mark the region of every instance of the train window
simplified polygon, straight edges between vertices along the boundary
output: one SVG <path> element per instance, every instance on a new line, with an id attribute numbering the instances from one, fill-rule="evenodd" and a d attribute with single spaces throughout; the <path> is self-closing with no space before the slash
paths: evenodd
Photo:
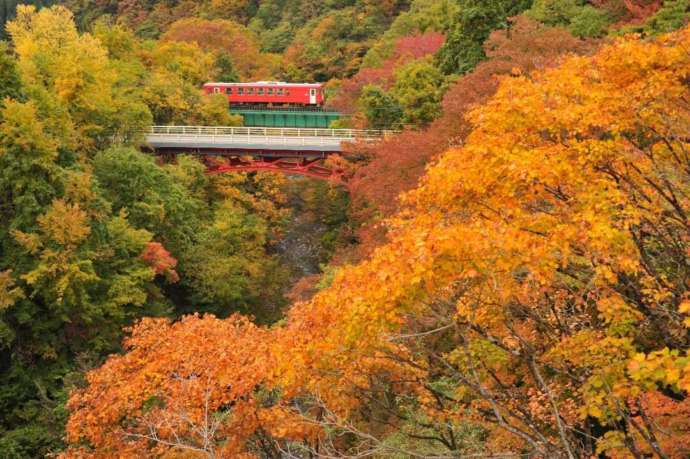
<path id="1" fill-rule="evenodd" d="M 311 96 L 315 96 L 316 94 L 316 89 L 311 89 Z"/>
<path id="2" fill-rule="evenodd" d="M 215 87 L 214 86 L 213 91 L 215 94 L 219 94 L 220 93 L 220 89 L 219 87 Z"/>
<path id="3" fill-rule="evenodd" d="M 226 87 L 226 94 L 231 95 L 233 92 L 232 88 L 228 87 L 227 89 Z"/>
<path id="4" fill-rule="evenodd" d="M 268 91 L 268 95 L 271 96 L 274 94 L 273 88 L 270 88 L 266 91 Z"/>
<path id="5" fill-rule="evenodd" d="M 249 95 L 253 95 L 254 93 L 254 88 L 248 88 L 247 90 L 247 94 Z"/>
<path id="6" fill-rule="evenodd" d="M 290 91 L 289 89 L 285 89 L 285 95 L 288 96 L 290 95 Z"/>
<path id="7" fill-rule="evenodd" d="M 277 91 L 277 95 L 282 96 L 283 94 L 283 90 L 282 88 L 278 88 Z"/>
<path id="8" fill-rule="evenodd" d="M 264 95 L 264 88 L 258 88 L 257 93 L 259 95 Z"/>
<path id="9" fill-rule="evenodd" d="M 244 89 L 242 88 L 238 88 L 237 94 L 239 95 L 243 95 L 244 93 Z"/>

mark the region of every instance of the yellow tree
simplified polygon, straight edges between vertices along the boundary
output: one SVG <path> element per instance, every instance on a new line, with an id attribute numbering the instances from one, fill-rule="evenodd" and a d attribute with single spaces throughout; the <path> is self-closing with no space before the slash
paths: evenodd
<path id="1" fill-rule="evenodd" d="M 146 107 L 139 101 L 127 97 L 127 93 L 117 86 L 118 75 L 108 58 L 107 52 L 97 39 L 89 34 L 78 34 L 72 15 L 66 8 L 57 6 L 38 11 L 32 6 L 18 6 L 16 19 L 8 24 L 7 28 L 18 56 L 18 66 L 22 83 L 30 97 L 36 101 L 42 116 L 50 119 L 51 130 L 59 133 L 64 146 L 84 148 L 89 150 L 116 140 L 126 140 L 150 122 L 150 115 Z"/>

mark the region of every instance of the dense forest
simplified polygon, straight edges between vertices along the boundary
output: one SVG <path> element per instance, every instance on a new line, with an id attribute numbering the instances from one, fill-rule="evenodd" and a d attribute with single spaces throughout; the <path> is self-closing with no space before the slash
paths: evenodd
<path id="1" fill-rule="evenodd" d="M 0 311 L 0 458 L 7 458 L 567 458 L 690 458 L 690 0 L 68 0 L 0 2 Z M 142 151 L 143 133 L 150 124 L 238 126 L 243 118 L 230 113 L 226 98 L 200 91 L 205 81 L 322 81 L 327 89 L 327 107 L 349 115 L 332 126 L 395 130 L 381 142 L 354 142 L 329 161 L 346 171 L 347 187 L 296 176 L 262 172 L 209 175 L 204 164 L 189 154 L 164 162 Z"/>

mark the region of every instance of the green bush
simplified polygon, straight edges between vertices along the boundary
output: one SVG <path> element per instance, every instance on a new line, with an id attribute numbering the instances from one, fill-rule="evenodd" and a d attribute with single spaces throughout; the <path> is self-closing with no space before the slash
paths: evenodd
<path id="1" fill-rule="evenodd" d="M 603 36 L 606 32 L 611 22 L 610 16 L 606 11 L 597 9 L 589 5 L 587 5 L 579 9 L 578 13 L 571 19 L 569 30 L 573 35 L 584 38 L 593 38 Z"/>
<path id="2" fill-rule="evenodd" d="M 649 18 L 645 26 L 644 31 L 651 35 L 656 35 L 671 32 L 682 27 L 687 23 L 690 16 L 690 0 L 666 0 L 657 13 Z"/>
<path id="3" fill-rule="evenodd" d="M 364 87 L 359 102 L 371 128 L 378 129 L 388 129 L 400 127 L 400 125 L 403 115 L 402 109 L 395 97 L 390 94 L 378 86 L 370 85 Z"/>
<path id="4" fill-rule="evenodd" d="M 396 82 L 392 92 L 403 111 L 403 123 L 419 126 L 427 124 L 440 115 L 441 111 L 441 103 L 446 87 L 446 80 L 441 71 L 428 60 L 417 60 L 399 68 L 395 73 Z"/>
<path id="5" fill-rule="evenodd" d="M 574 17 L 577 16 L 582 8 L 582 1 L 578 0 L 535 0 L 533 5 L 528 14 L 532 18 L 544 24 L 552 26 L 569 25 Z"/>

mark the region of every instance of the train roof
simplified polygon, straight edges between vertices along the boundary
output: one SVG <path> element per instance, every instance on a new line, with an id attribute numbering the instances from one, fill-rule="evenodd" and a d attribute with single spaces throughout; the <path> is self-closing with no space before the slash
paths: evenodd
<path id="1" fill-rule="evenodd" d="M 302 87 L 320 87 L 324 85 L 321 83 L 294 83 L 271 81 L 261 81 L 257 82 L 235 83 L 214 82 L 210 82 L 205 84 L 204 86 L 224 86 L 228 87 L 233 86 L 246 87 L 267 86 L 279 86 Z"/>

